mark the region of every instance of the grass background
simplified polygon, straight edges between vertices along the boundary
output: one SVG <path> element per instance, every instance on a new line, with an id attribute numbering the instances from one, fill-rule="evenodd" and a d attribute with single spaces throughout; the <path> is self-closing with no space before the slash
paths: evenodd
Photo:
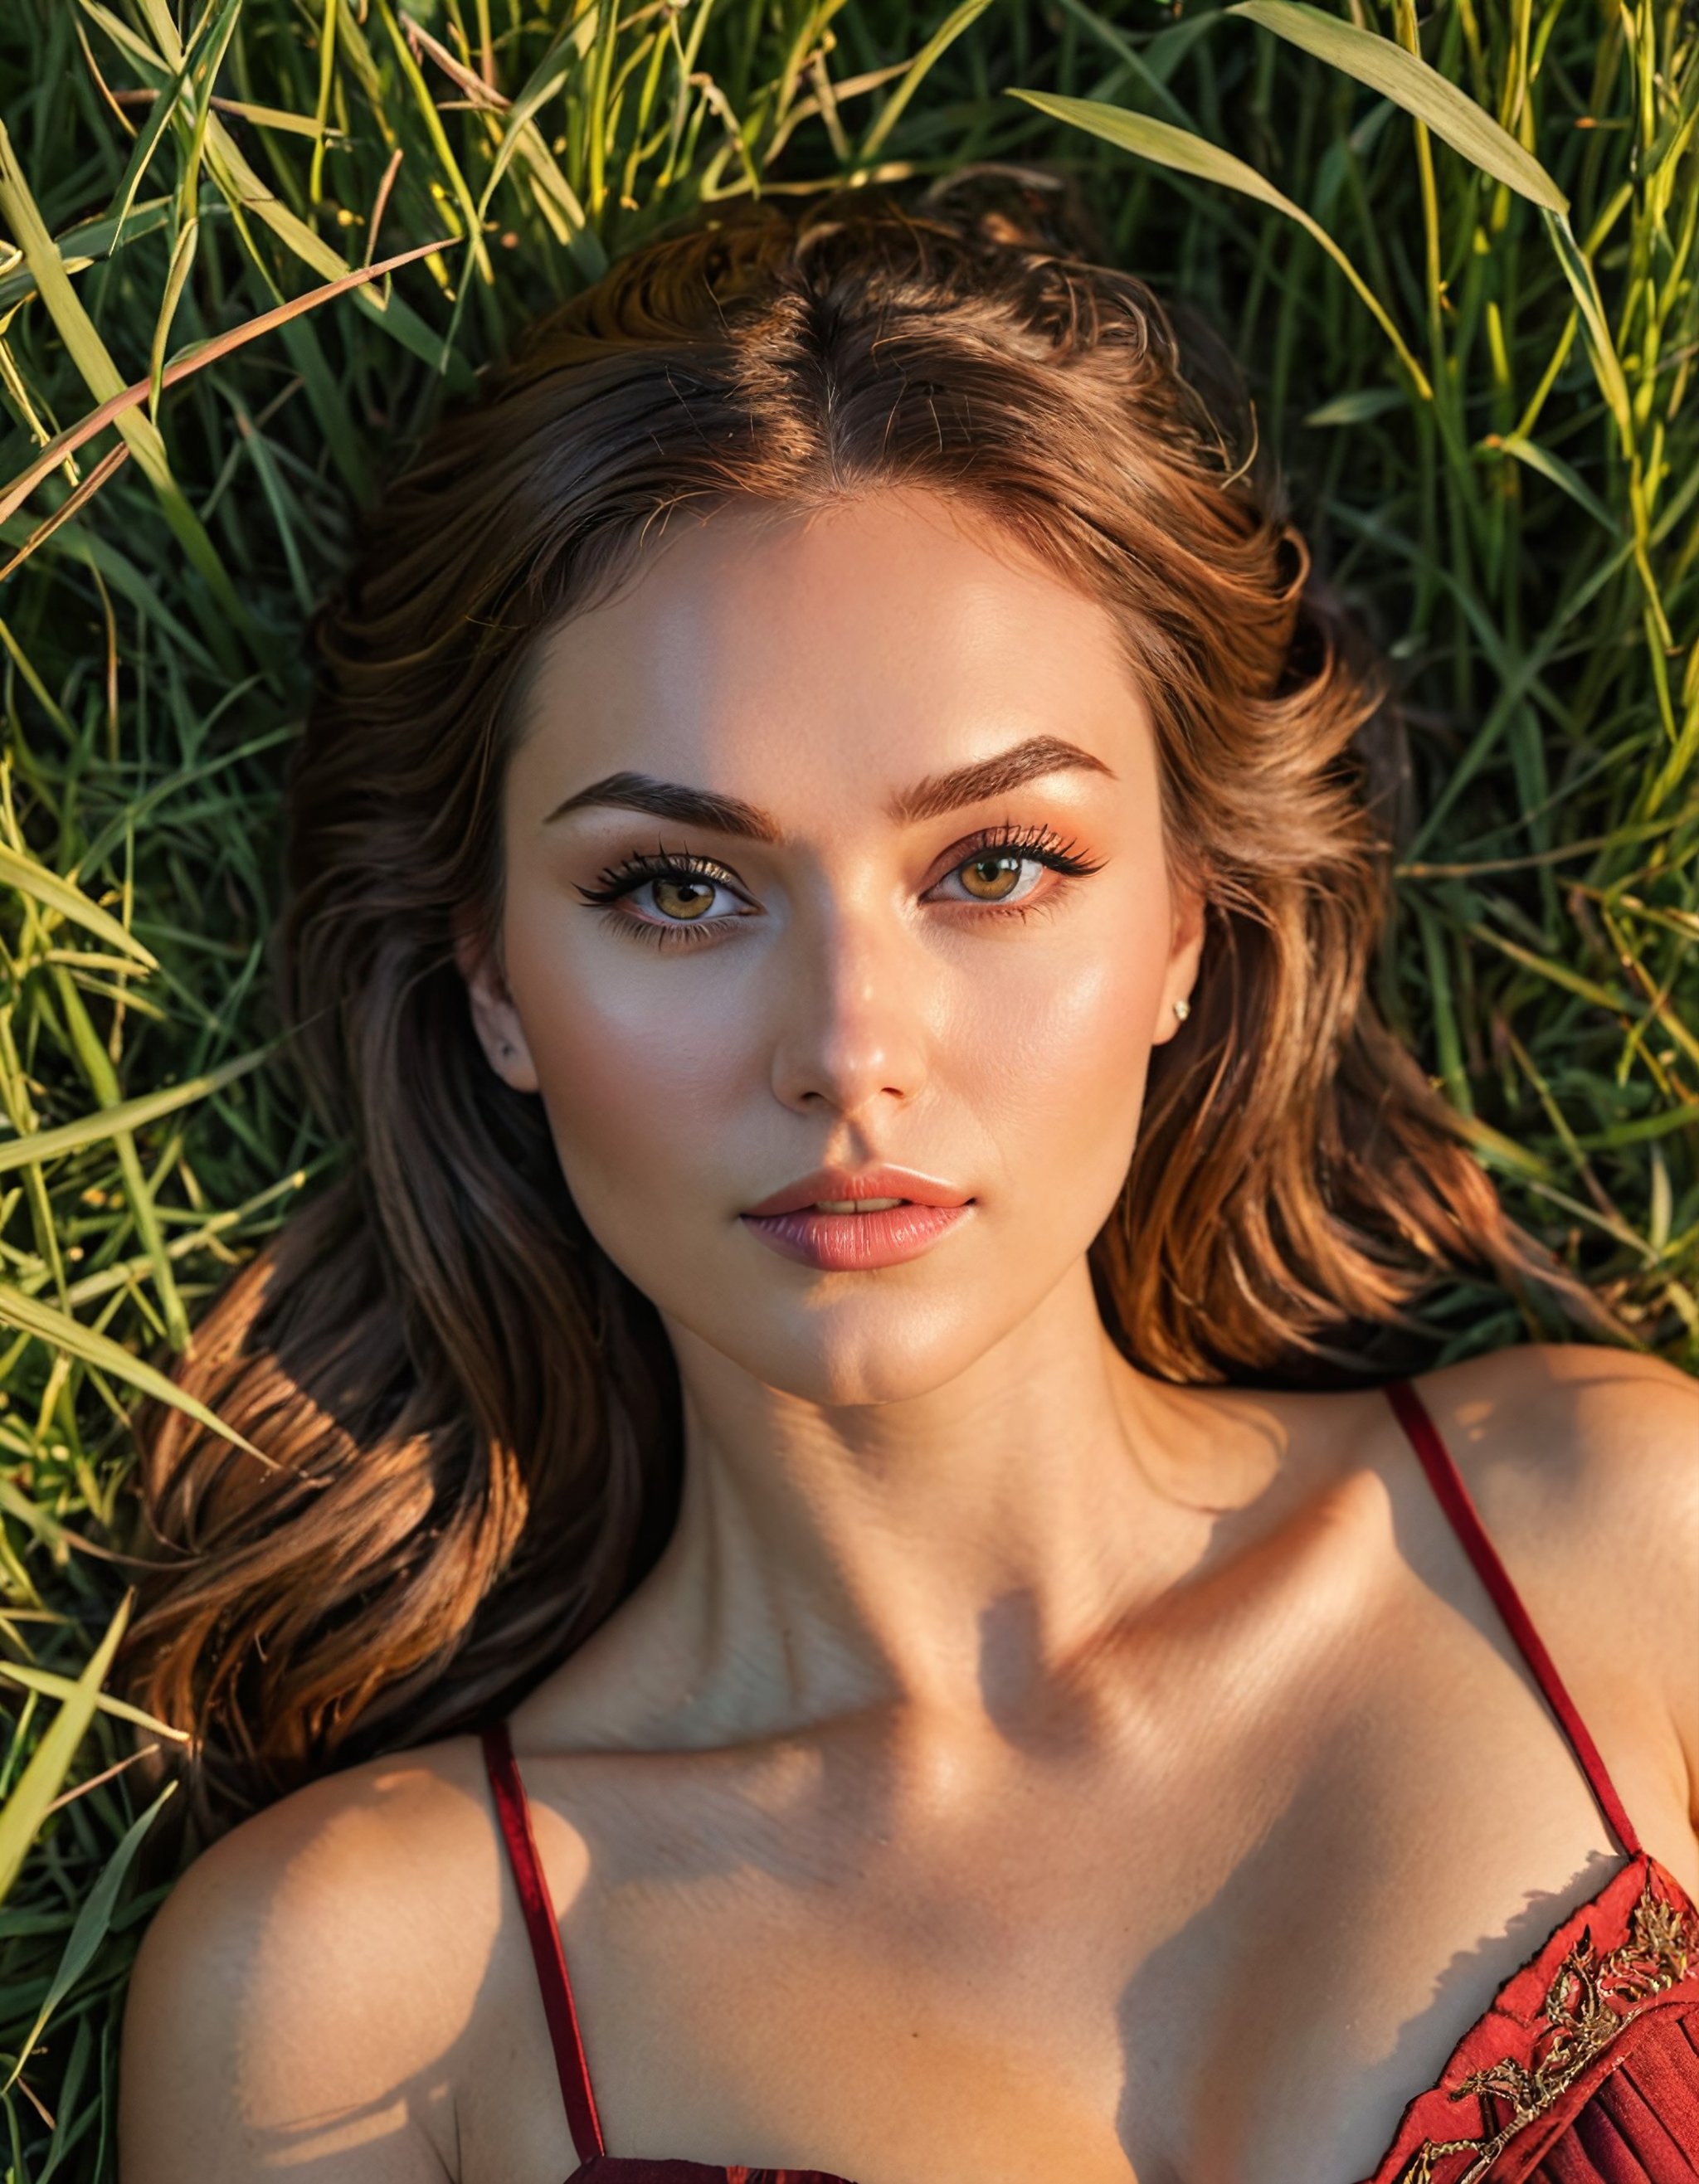
<path id="1" fill-rule="evenodd" d="M 954 10 L 872 0 L 8 0 L 0 32 L 0 2170 L 8 2184 L 111 2178 L 118 2003 L 138 1935 L 159 1897 L 134 1856 L 153 1820 L 129 1762 L 168 1735 L 102 1692 L 136 1542 L 128 1413 L 214 1290 L 336 1157 L 303 1117 L 267 1006 L 264 945 L 275 902 L 277 780 L 302 697 L 300 627 L 390 454 L 526 319 L 700 200 L 940 172 L 971 158 L 1063 159 L 1079 170 L 1115 259 L 1202 309 L 1240 355 L 1323 566 L 1392 653 L 1410 724 L 1412 816 L 1380 978 L 1382 1004 L 1465 1115 L 1513 1211 L 1610 1303 L 1628 1339 L 1699 1370 L 1699 433 L 1690 391 L 1699 337 L 1699 11 L 1687 0 L 1329 0 L 1336 18 L 1417 51 L 1540 159 L 1570 204 L 1567 230 L 1340 70 L 1206 0 L 971 0 Z M 1346 253 L 1381 315 L 1290 209 L 1089 135 L 1011 91 L 1111 102 L 1243 160 Z M 1458 1284 L 1425 1306 L 1436 1359 L 1546 1333 L 1495 1291 Z M 219 343 L 282 304 L 424 242 L 439 246 L 378 286 L 346 292 L 239 346 Z M 79 441 L 75 429 L 137 382 L 145 398 Z"/>

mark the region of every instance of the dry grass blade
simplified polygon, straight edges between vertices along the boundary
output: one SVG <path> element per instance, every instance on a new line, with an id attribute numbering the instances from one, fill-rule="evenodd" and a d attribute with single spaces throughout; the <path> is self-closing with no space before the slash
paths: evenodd
<path id="1" fill-rule="evenodd" d="M 161 388 L 170 387 L 222 358 L 344 293 L 356 290 L 442 247 L 434 241 L 395 254 L 375 265 L 344 272 L 334 280 L 198 346 L 192 354 L 175 359 L 161 375 Z M 76 425 L 58 434 L 28 469 L 14 480 L 0 497 L 0 522 L 14 512 L 34 489 L 69 454 L 151 398 L 151 378 L 140 380 L 114 393 Z"/>
<path id="2" fill-rule="evenodd" d="M 129 443 L 120 442 L 81 480 L 59 507 L 41 522 L 0 571 L 0 584 L 3 584 L 40 547 L 47 543 L 64 524 L 75 518 L 130 457 Z"/>

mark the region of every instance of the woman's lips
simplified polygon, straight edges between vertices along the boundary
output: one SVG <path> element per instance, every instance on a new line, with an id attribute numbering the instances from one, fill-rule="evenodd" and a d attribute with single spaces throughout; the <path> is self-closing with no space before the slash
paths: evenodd
<path id="1" fill-rule="evenodd" d="M 898 1264 L 921 1256 L 972 1212 L 972 1201 L 957 1206 L 938 1206 L 906 1201 L 889 1209 L 865 1213 L 829 1213 L 806 1208 L 776 1215 L 743 1214 L 739 1217 L 752 1232 L 780 1255 L 824 1271 L 869 1270 Z"/>

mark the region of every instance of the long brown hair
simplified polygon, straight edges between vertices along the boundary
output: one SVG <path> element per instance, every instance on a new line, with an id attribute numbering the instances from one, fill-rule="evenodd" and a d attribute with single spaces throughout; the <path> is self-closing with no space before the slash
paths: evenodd
<path id="1" fill-rule="evenodd" d="M 1362 734 L 1383 706 L 1379 675 L 1324 604 L 1274 484 L 1250 460 L 1247 422 L 1138 279 L 1091 261 L 1080 214 L 1042 175 L 969 169 L 913 201 L 866 189 L 729 210 L 641 249 L 537 328 L 475 404 L 443 421 L 387 494 L 342 591 L 317 621 L 318 683 L 293 770 L 282 987 L 309 1090 L 352 1155 L 346 1173 L 239 1276 L 203 1324 L 180 1379 L 264 1452 L 258 1462 L 173 1411 L 156 1413 L 145 1442 L 144 1497 L 164 1559 L 127 1648 L 131 1694 L 190 1732 L 198 1806 L 213 1827 L 336 1762 L 463 1729 L 556 1664 L 624 1597 L 653 1561 L 677 1513 L 681 1438 L 676 1369 L 655 1312 L 601 1253 L 576 1216 L 536 1101 L 502 1085 L 474 1045 L 455 933 L 495 930 L 503 761 L 538 636 L 632 575 L 674 508 L 811 504 L 897 482 L 953 496 L 994 521 L 1114 616 L 1156 724 L 1170 854 L 1206 892 L 1209 925 L 1191 1022 L 1156 1055 L 1139 1143 L 1117 1206 L 1090 1252 L 1106 1325 L 1143 1368 L 1181 1382 L 1262 1374 L 1398 1316 L 1438 1270 L 1465 1264 L 1512 1278 L 1529 1256 L 1425 1078 L 1377 1017 L 1365 982 L 1387 904 L 1384 831 L 1364 787 Z"/>

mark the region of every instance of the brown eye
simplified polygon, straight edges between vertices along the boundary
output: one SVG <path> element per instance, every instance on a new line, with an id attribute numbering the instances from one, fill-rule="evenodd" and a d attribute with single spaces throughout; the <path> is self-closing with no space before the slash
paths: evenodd
<path id="1" fill-rule="evenodd" d="M 687 922 L 697 921 L 713 901 L 716 890 L 714 883 L 698 878 L 682 876 L 675 878 L 658 878 L 651 883 L 655 906 L 669 917 Z"/>
<path id="2" fill-rule="evenodd" d="M 1022 867 L 1029 860 L 1019 855 L 1002 852 L 980 854 L 957 869 L 968 892 L 976 900 L 999 901 L 1007 899 L 1019 882 Z"/>

